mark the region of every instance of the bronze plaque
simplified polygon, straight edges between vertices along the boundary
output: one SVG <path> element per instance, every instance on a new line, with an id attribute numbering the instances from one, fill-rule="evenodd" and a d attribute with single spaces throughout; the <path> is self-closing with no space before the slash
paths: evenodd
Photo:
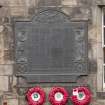
<path id="1" fill-rule="evenodd" d="M 16 63 L 16 75 L 18 76 L 22 76 L 26 78 L 28 82 L 76 82 L 76 78 L 81 75 L 87 75 L 87 68 L 88 64 L 87 59 L 88 59 L 87 54 L 87 26 L 87 22 L 83 21 L 77 22 L 71 22 L 69 18 L 63 13 L 59 11 L 55 10 L 46 10 L 34 15 L 36 16 L 34 16 L 30 21 L 16 20 L 15 23 L 15 43 L 16 49 L 15 53 Z"/>

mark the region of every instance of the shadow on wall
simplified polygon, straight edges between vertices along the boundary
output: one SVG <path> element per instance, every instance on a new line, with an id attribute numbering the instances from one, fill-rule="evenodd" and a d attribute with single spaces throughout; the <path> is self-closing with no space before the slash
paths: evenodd
<path id="1" fill-rule="evenodd" d="M 92 48 L 92 44 L 91 42 L 90 44 L 91 40 L 88 40 L 88 49 L 89 55 L 88 53 L 89 57 L 88 60 L 89 58 L 89 72 L 92 73 L 96 73 L 97 71 L 97 61 L 95 57 L 94 59 L 95 54 L 94 56 L 94 50 L 96 49 Z"/>

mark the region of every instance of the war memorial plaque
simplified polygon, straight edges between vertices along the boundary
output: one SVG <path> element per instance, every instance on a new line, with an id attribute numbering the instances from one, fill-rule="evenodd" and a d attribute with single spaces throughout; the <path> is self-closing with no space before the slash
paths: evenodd
<path id="1" fill-rule="evenodd" d="M 15 56 L 16 66 L 15 64 L 16 70 L 16 75 L 25 77 L 27 80 L 27 82 L 76 82 L 77 77 L 83 75 L 87 75 L 88 71 L 87 66 L 88 68 L 87 39 L 87 22 L 83 21 L 75 22 L 70 21 L 70 19 L 66 15 L 59 11 L 55 10 L 45 10 L 41 12 L 37 14 L 36 13 L 30 21 L 19 20 L 15 20 L 14 24 L 15 28 L 15 45 L 16 49 L 15 52 Z"/>

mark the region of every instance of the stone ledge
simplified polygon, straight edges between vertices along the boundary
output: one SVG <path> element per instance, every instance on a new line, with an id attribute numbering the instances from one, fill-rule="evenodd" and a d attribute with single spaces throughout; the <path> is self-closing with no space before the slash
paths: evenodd
<path id="1" fill-rule="evenodd" d="M 97 92 L 97 97 L 100 99 L 105 99 L 105 92 Z M 104 101 L 105 103 L 105 100 Z"/>

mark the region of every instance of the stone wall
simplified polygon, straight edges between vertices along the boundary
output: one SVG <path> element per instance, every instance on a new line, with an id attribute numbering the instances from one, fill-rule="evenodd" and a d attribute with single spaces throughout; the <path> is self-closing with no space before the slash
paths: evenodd
<path id="1" fill-rule="evenodd" d="M 88 49 L 89 67 L 89 75 L 86 77 L 82 77 L 78 79 L 78 83 L 87 83 L 91 89 L 93 95 L 92 104 L 93 105 L 105 105 L 104 100 L 100 99 L 97 95 L 97 92 L 102 93 L 103 93 L 103 83 L 102 79 L 103 73 L 102 67 L 103 59 L 102 44 L 101 33 L 102 35 L 101 28 L 101 14 L 102 16 L 101 6 L 105 5 L 105 0 L 0 0 L 0 97 L 1 105 L 26 105 L 26 103 L 24 100 L 24 89 L 17 86 L 17 84 L 19 80 L 23 82 L 24 84 L 24 80 L 21 78 L 17 79 L 14 74 L 14 52 L 15 48 L 14 43 L 14 38 L 12 22 L 12 18 L 15 17 L 24 17 L 25 19 L 29 19 L 41 8 L 59 8 L 65 13 L 73 20 L 88 20 Z M 49 87 L 53 86 L 51 85 L 53 84 L 37 84 L 44 87 L 46 91 L 49 91 Z M 64 83 L 59 85 L 66 86 L 70 85 L 71 84 Z"/>

